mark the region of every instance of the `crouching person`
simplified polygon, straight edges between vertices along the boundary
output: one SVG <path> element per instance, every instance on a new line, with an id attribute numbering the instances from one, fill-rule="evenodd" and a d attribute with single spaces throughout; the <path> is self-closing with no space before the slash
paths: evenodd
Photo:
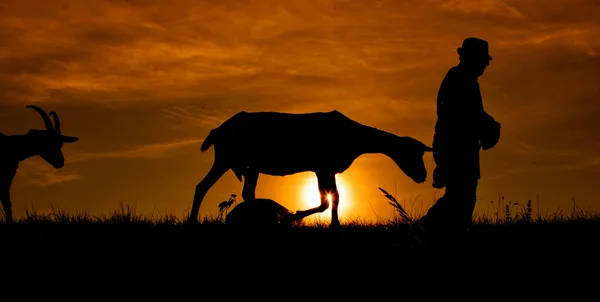
<path id="1" fill-rule="evenodd" d="M 294 224 L 298 222 L 290 211 L 280 204 L 270 199 L 256 199 L 252 201 L 244 201 L 239 204 L 226 215 L 225 224 L 229 226 L 240 227 L 274 227 Z"/>

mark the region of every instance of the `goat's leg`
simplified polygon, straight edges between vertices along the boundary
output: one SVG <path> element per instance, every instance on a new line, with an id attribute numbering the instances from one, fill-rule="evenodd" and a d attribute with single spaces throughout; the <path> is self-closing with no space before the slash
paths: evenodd
<path id="1" fill-rule="evenodd" d="M 296 212 L 294 219 L 298 220 L 317 213 L 321 213 L 325 211 L 329 208 L 329 201 L 327 195 L 336 191 L 335 178 L 335 174 L 331 174 L 329 173 L 325 174 L 321 174 L 317 173 L 318 184 L 320 193 L 321 204 L 319 206 L 309 209 Z"/>
<path id="2" fill-rule="evenodd" d="M 208 191 L 229 168 L 225 165 L 219 162 L 215 161 L 212 166 L 210 170 L 201 182 L 196 185 L 195 191 L 194 198 L 188 222 L 197 222 L 199 214 L 199 209 L 204 197 Z"/>
<path id="3" fill-rule="evenodd" d="M 1 193 L 0 198 L 2 204 L 5 217 L 5 220 L 7 224 L 12 224 L 13 222 L 13 217 L 11 203 L 9 191 L 8 190 L 6 191 Z"/>
<path id="4" fill-rule="evenodd" d="M 249 170 L 251 171 L 247 171 L 244 175 L 244 183 L 242 192 L 242 196 L 243 200 L 247 202 L 251 202 L 255 200 L 256 199 L 255 192 L 257 185 L 259 174 L 258 172 Z"/>

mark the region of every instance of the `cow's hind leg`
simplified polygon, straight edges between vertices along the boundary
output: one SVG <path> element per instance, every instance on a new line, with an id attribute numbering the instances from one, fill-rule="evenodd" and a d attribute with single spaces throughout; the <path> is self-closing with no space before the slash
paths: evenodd
<path id="1" fill-rule="evenodd" d="M 317 173 L 316 176 L 317 176 L 320 194 L 321 204 L 318 206 L 310 209 L 299 211 L 298 210 L 294 216 L 294 219 L 298 220 L 317 213 L 321 213 L 325 211 L 329 208 L 329 202 L 328 195 L 332 193 L 332 198 L 335 194 L 337 197 L 337 191 L 334 173 Z M 335 217 L 337 220 L 337 212 Z M 339 224 L 339 220 L 337 223 Z"/>
<path id="2" fill-rule="evenodd" d="M 318 183 L 322 201 L 324 199 L 332 203 L 331 216 L 331 227 L 334 228 L 340 226 L 340 222 L 338 216 L 339 197 L 339 193 L 337 189 L 335 174 L 327 174 L 318 176 Z M 328 197 L 331 196 L 331 198 Z"/>
<path id="3" fill-rule="evenodd" d="M 223 174 L 229 170 L 229 167 L 223 164 L 222 162 L 215 160 L 210 170 L 201 182 L 196 185 L 195 191 L 194 198 L 188 221 L 189 222 L 197 222 L 199 214 L 199 209 L 204 197 L 208 191 L 220 178 Z"/>

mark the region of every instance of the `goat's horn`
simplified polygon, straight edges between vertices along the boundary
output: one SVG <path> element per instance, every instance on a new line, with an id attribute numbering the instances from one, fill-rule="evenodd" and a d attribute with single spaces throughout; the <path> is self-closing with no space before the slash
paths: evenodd
<path id="1" fill-rule="evenodd" d="M 43 120 L 47 131 L 50 131 L 54 129 L 54 128 L 51 121 L 49 117 L 44 110 L 34 105 L 28 105 L 25 107 L 31 108 L 37 111 L 41 116 Z"/>
<path id="2" fill-rule="evenodd" d="M 53 111 L 48 114 L 53 117 L 54 121 L 54 130 L 59 134 L 61 134 L 60 121 L 57 113 Z"/>

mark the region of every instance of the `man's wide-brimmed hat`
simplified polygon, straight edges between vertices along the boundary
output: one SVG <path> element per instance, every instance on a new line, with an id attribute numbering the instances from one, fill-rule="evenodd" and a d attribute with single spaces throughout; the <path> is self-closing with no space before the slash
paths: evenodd
<path id="1" fill-rule="evenodd" d="M 461 47 L 457 48 L 457 52 L 462 56 L 467 57 L 487 57 L 487 59 L 492 60 L 492 58 L 489 53 L 489 45 L 487 41 L 474 37 L 471 37 L 464 39 L 463 43 Z"/>

